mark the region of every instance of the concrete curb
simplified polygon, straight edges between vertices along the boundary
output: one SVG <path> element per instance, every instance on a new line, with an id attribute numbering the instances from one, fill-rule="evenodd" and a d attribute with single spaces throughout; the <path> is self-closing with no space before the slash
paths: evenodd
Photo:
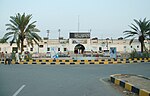
<path id="1" fill-rule="evenodd" d="M 47 64 L 52 65 L 56 64 L 63 65 L 67 65 L 82 64 L 121 64 L 134 63 L 149 62 L 150 62 L 150 58 L 138 58 L 140 59 L 135 58 L 133 59 L 106 59 L 92 60 L 71 60 L 73 59 L 67 60 L 65 60 L 61 59 L 63 60 L 58 59 L 54 60 L 56 59 L 51 59 L 47 60 L 43 59 L 31 60 L 25 60 L 21 62 L 18 63 L 13 60 L 13 61 L 10 62 L 13 64 Z M 4 61 L 0 61 L 3 65 Z"/>
<path id="2" fill-rule="evenodd" d="M 63 65 L 67 64 L 66 65 L 83 64 L 121 64 L 134 63 L 149 62 L 150 62 L 150 58 L 141 58 L 139 59 L 136 58 L 132 59 L 106 59 L 92 60 L 73 60 L 69 59 L 71 60 L 67 60 L 61 59 L 63 60 L 57 59 L 51 59 L 47 60 L 43 59 L 31 60 L 25 60 L 21 62 L 18 63 L 13 60 L 11 63 L 14 64 L 47 64 L 51 65 L 56 64 Z M 3 65 L 4 61 L 0 61 Z"/>
<path id="3" fill-rule="evenodd" d="M 111 82 L 124 88 L 129 91 L 133 92 L 139 95 L 140 96 L 150 96 L 150 92 L 146 90 L 142 89 L 140 89 L 131 84 L 120 79 L 115 78 L 114 76 L 118 75 L 122 75 L 120 74 L 113 74 L 115 75 L 110 75 L 110 78 Z"/>

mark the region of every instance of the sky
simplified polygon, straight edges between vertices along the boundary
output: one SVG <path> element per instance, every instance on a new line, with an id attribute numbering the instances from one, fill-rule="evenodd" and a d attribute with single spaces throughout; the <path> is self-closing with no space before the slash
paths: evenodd
<path id="1" fill-rule="evenodd" d="M 133 19 L 141 19 L 145 18 L 150 19 L 150 0 L 0 0 L 0 37 L 1 39 L 6 32 L 7 33 L 5 24 L 9 24 L 10 16 L 14 16 L 18 13 L 21 13 L 32 14 L 32 18 L 31 22 L 33 21 L 37 21 L 36 23 L 36 27 L 42 31 L 38 34 L 42 37 L 46 37 L 47 35 L 47 30 L 50 30 L 50 34 L 49 38 L 53 39 L 57 39 L 59 35 L 58 29 L 60 29 L 60 36 L 65 38 L 68 39 L 69 37 L 69 32 L 72 31 L 77 31 L 78 29 L 78 17 L 79 19 L 80 25 L 79 30 L 82 31 L 89 31 L 91 28 L 91 38 L 96 37 L 100 39 L 113 38 L 125 37 L 123 33 L 123 31 L 130 29 L 128 25 L 132 23 L 134 23 Z"/>

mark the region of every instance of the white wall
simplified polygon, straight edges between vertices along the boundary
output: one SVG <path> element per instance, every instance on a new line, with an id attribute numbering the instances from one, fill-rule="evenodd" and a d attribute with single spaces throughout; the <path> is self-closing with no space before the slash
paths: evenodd
<path id="1" fill-rule="evenodd" d="M 109 43 L 108 44 L 108 49 L 110 49 L 110 47 L 115 47 L 117 48 L 117 52 L 125 52 L 126 49 L 126 52 L 132 52 L 130 51 L 134 50 L 134 48 L 138 51 L 140 51 L 141 47 L 140 43 L 138 42 L 133 42 L 131 46 L 130 44 L 129 46 L 129 41 L 131 40 L 114 40 L 113 42 Z M 72 44 L 72 39 L 69 39 L 69 43 L 64 44 L 60 44 L 57 42 L 55 42 L 59 40 L 50 41 L 51 43 L 48 44 L 48 48 L 49 46 L 50 48 L 53 47 L 57 50 L 55 51 L 58 52 L 58 48 L 60 48 L 60 51 L 63 52 L 64 52 L 64 48 L 67 48 L 67 52 L 70 51 L 74 51 L 74 49 L 77 44 Z M 102 49 L 102 50 L 107 49 L 106 44 L 107 43 L 103 44 L 101 43 L 104 41 L 100 40 L 99 39 L 99 43 L 91 43 L 90 40 L 91 39 L 87 39 L 87 44 L 81 44 L 85 47 L 85 51 L 91 51 L 91 50 L 95 51 L 99 51 L 99 47 L 103 48 Z M 13 44 L 11 47 L 10 44 L 6 43 L 2 44 L 1 42 L 0 44 L 0 50 L 1 48 L 0 52 L 4 52 L 7 51 L 8 53 L 12 52 L 12 47 L 17 47 L 16 44 Z M 36 45 L 35 44 L 32 52 L 38 52 L 38 48 L 39 48 L 39 52 L 42 53 L 46 53 L 47 51 L 47 44 L 41 43 L 39 44 L 43 45 L 43 48 L 41 48 Z M 149 48 L 150 46 L 150 44 L 149 43 L 145 43 L 147 48 Z M 24 48 L 25 52 L 26 51 L 28 50 L 29 52 L 31 47 L 27 48 Z M 126 48 L 123 47 L 126 46 Z M 132 46 L 132 49 L 131 47 Z M 138 46 L 140 47 L 137 47 Z"/>

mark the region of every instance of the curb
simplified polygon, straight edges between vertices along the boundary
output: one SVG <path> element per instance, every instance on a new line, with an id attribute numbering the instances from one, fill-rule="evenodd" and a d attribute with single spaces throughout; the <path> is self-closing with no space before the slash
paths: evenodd
<path id="1" fill-rule="evenodd" d="M 25 60 L 21 62 L 18 63 L 13 60 L 10 62 L 13 64 L 43 64 L 56 65 L 54 64 L 63 65 L 68 65 L 83 64 L 122 64 L 135 63 L 150 62 L 150 58 L 138 58 L 140 59 L 135 58 L 133 59 L 106 59 L 92 60 L 71 60 L 73 59 L 68 60 L 52 59 L 47 60 L 43 59 L 29 60 Z M 4 61 L 0 61 L 3 65 L 4 63 Z"/>
<path id="2" fill-rule="evenodd" d="M 113 74 L 115 75 L 110 75 L 110 78 L 111 82 L 122 87 L 131 92 L 133 92 L 139 95 L 140 96 L 150 96 L 150 92 L 144 89 L 140 89 L 131 84 L 124 81 L 120 79 L 117 79 L 113 76 L 120 75 L 122 74 Z"/>

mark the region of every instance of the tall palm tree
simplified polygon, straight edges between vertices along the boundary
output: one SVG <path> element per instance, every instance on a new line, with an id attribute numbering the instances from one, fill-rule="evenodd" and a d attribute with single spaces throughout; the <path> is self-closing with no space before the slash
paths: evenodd
<path id="1" fill-rule="evenodd" d="M 141 52 L 143 52 L 144 45 L 144 41 L 147 37 L 148 38 L 150 37 L 148 36 L 150 31 L 150 20 L 146 20 L 146 19 L 145 17 L 142 21 L 141 19 L 139 20 L 134 19 L 135 23 L 136 24 L 131 23 L 131 27 L 129 24 L 129 27 L 133 30 L 127 30 L 123 32 L 126 36 L 125 38 L 133 37 L 132 38 L 130 42 L 130 45 L 132 43 L 134 39 L 138 37 L 138 39 L 141 44 Z"/>
<path id="2" fill-rule="evenodd" d="M 21 53 L 22 53 L 24 49 L 23 50 L 24 46 L 24 41 L 26 41 L 28 45 L 33 47 L 34 42 L 38 45 L 39 45 L 38 42 L 42 40 L 40 36 L 36 33 L 41 31 L 35 27 L 37 26 L 35 25 L 36 21 L 35 21 L 31 23 L 30 22 L 30 21 L 32 17 L 31 13 L 30 15 L 26 15 L 24 12 L 22 15 L 19 13 L 17 14 L 15 15 L 17 16 L 10 16 L 10 22 L 11 22 L 10 24 L 6 24 L 7 28 L 6 30 L 10 31 L 6 33 L 3 38 L 6 38 L 11 39 L 10 44 L 11 46 L 14 43 L 16 43 L 18 48 L 21 49 Z"/>

